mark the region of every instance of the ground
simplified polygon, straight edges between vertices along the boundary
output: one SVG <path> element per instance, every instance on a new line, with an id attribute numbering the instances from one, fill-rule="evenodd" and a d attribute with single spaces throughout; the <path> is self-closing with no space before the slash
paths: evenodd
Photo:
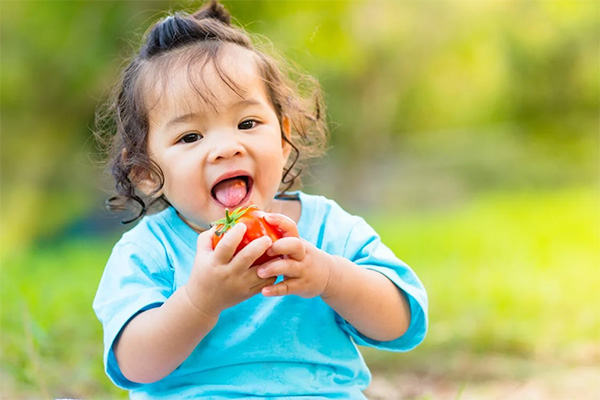
<path id="1" fill-rule="evenodd" d="M 418 372 L 394 372 L 373 370 L 373 382 L 365 393 L 370 400 L 419 400 L 430 399 L 435 400 L 458 399 L 462 400 L 511 399 L 544 400 L 600 400 L 600 364 L 594 360 L 573 365 L 560 363 L 520 360 L 508 360 L 504 357 L 488 357 L 476 361 L 467 369 L 459 367 L 455 372 L 441 375 L 437 372 L 422 371 Z M 431 370 L 436 370 L 434 365 Z M 505 369 L 511 369 L 510 373 Z"/>
<path id="2" fill-rule="evenodd" d="M 479 399 L 512 399 L 551 400 L 576 399 L 587 400 L 600 399 L 600 367 L 579 367 L 578 368 L 552 372 L 527 380 L 504 380 L 453 382 L 443 378 L 404 373 L 383 377 L 375 376 L 370 387 L 365 394 L 370 400 L 431 399 L 458 399 L 462 400 Z"/>

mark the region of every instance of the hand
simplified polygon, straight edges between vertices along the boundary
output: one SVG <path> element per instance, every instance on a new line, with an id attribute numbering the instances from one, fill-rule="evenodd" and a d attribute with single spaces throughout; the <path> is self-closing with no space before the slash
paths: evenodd
<path id="1" fill-rule="evenodd" d="M 275 285 L 269 285 L 262 288 L 262 294 L 268 297 L 294 294 L 306 298 L 310 298 L 318 296 L 326 296 L 329 282 L 335 262 L 332 256 L 299 237 L 297 226 L 290 218 L 280 214 L 268 214 L 264 217 L 268 223 L 277 227 L 283 231 L 283 237 L 275 242 L 267 252 L 269 256 L 281 256 L 281 258 L 267 262 L 256 269 L 256 274 L 263 279 L 273 279 L 280 275 L 284 275 L 284 281 Z"/>
<path id="2" fill-rule="evenodd" d="M 254 270 L 249 268 L 273 243 L 269 237 L 262 237 L 251 242 L 243 249 L 239 253 L 235 254 L 237 247 L 241 241 L 247 228 L 244 224 L 237 224 L 223 238 L 213 250 L 212 239 L 215 229 L 213 228 L 200 234 L 197 241 L 197 251 L 190 277 L 185 286 L 187 295 L 194 306 L 206 315 L 218 317 L 221 312 L 259 293 L 264 286 L 272 285 L 276 278 L 259 278 Z"/>

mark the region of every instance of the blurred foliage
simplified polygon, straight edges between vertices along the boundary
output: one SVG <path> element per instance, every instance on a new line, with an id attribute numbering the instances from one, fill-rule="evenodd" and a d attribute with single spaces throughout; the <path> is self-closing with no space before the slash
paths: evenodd
<path id="1" fill-rule="evenodd" d="M 238 23 L 254 34 L 266 49 L 273 47 L 321 82 L 325 92 L 332 134 L 330 154 L 311 169 L 305 180 L 308 190 L 335 198 L 350 211 L 365 214 L 399 256 L 415 267 L 430 292 L 432 321 L 429 336 L 421 351 L 409 354 L 410 366 L 421 363 L 443 368 L 449 349 L 513 353 L 526 357 L 563 355 L 578 344 L 598 340 L 597 302 L 599 289 L 598 216 L 600 73 L 600 2 L 583 0 L 513 1 L 448 0 L 444 1 L 289 1 L 223 1 Z M 101 371 L 101 329 L 89 307 L 119 223 L 102 208 L 112 181 L 100 171 L 101 156 L 92 135 L 96 107 L 105 101 L 126 59 L 136 51 L 146 29 L 169 10 L 196 10 L 198 1 L 80 1 L 0 1 L 0 64 L 1 143 L 0 148 L 1 365 L 2 390 L 26 398 L 59 396 L 89 398 L 122 396 Z M 368 353 L 369 361 L 397 360 L 398 355 Z M 110 240 L 98 239 L 98 231 L 111 231 Z"/>
<path id="2" fill-rule="evenodd" d="M 453 1 L 430 2 L 408 1 L 224 1 L 237 21 L 261 40 L 265 36 L 278 51 L 321 81 L 326 93 L 332 130 L 331 154 L 313 169 L 315 178 L 307 180 L 308 187 L 360 207 L 421 204 L 447 195 L 466 196 L 473 191 L 488 188 L 540 185 L 545 187 L 597 180 L 598 143 L 600 3 L 593 1 Z M 170 10 L 196 10 L 199 2 L 137 1 L 10 1 L 1 3 L 1 83 L 2 125 L 1 170 L 2 251 L 22 248 L 37 238 L 52 235 L 70 221 L 103 208 L 100 192 L 111 180 L 102 178 L 95 162 L 101 159 L 91 135 L 95 109 L 107 97 L 124 61 L 136 50 L 147 26 Z M 372 191 L 386 192 L 384 204 L 367 192 L 353 190 L 360 185 L 372 185 Z M 373 177 L 372 175 L 399 178 L 391 182 Z M 348 186 L 348 179 L 336 179 L 342 174 L 356 183 Z"/>

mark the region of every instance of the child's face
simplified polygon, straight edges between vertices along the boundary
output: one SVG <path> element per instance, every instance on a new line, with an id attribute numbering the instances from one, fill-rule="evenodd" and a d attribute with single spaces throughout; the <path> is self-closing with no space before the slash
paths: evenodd
<path id="1" fill-rule="evenodd" d="M 284 166 L 291 148 L 282 138 L 280 122 L 266 92 L 252 53 L 236 45 L 226 45 L 219 63 L 225 74 L 235 82 L 237 94 L 222 80 L 211 61 L 203 67 L 204 60 L 194 63 L 190 69 L 187 62 L 170 68 L 166 75 L 168 80 L 162 91 L 149 98 L 151 104 L 155 104 L 149 112 L 149 130 L 148 145 L 150 157 L 159 165 L 164 175 L 164 186 L 161 192 L 187 223 L 197 230 L 207 229 L 210 222 L 223 217 L 226 208 L 233 209 L 240 206 L 254 204 L 264 210 L 269 211 L 279 186 Z M 213 103 L 214 108 L 199 96 L 198 90 Z M 288 123 L 285 117 L 282 125 L 289 135 Z"/>

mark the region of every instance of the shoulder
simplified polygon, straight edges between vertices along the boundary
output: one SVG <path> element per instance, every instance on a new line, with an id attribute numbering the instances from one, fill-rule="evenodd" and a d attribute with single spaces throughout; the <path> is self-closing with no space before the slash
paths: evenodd
<path id="1" fill-rule="evenodd" d="M 353 225 L 361 218 L 348 212 L 339 205 L 336 201 L 321 195 L 313 195 L 299 192 L 299 198 L 301 202 L 301 218 L 305 218 L 309 221 L 320 225 L 325 224 L 333 223 L 345 225 Z"/>
<path id="2" fill-rule="evenodd" d="M 172 208 L 167 208 L 158 213 L 146 216 L 135 226 L 124 234 L 114 246 L 113 252 L 136 253 L 140 253 L 146 257 L 153 259 L 162 261 L 165 257 L 172 249 L 177 247 L 177 236 L 172 228 L 171 220 L 177 215 Z"/>
<path id="3" fill-rule="evenodd" d="M 298 226 L 301 237 L 312 243 L 318 247 L 332 254 L 343 254 L 345 245 L 347 240 L 354 228 L 363 219 L 344 210 L 336 201 L 320 195 L 312 195 L 304 193 L 299 193 L 299 197 L 302 204 L 302 210 L 300 219 Z"/>

